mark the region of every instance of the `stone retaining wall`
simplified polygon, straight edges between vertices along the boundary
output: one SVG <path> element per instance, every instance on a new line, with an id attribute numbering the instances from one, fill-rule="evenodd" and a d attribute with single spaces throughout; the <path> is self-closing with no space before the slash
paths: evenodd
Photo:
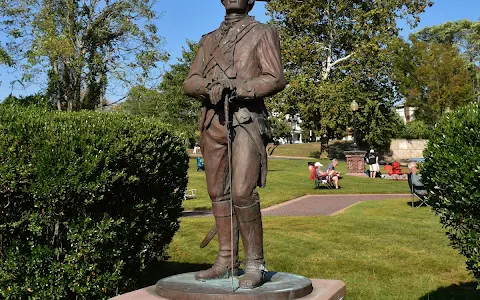
<path id="1" fill-rule="evenodd" d="M 423 151 L 425 148 L 428 140 L 422 139 L 415 140 L 399 139 L 394 139 L 391 143 L 390 148 L 390 152 L 384 156 L 393 160 L 407 160 L 413 158 L 423 158 Z"/>

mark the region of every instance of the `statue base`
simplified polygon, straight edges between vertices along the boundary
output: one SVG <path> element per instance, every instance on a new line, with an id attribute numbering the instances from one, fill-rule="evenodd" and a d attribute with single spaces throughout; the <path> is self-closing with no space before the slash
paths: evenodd
<path id="1" fill-rule="evenodd" d="M 165 278 L 157 282 L 156 287 L 157 294 L 165 298 L 173 300 L 187 299 L 192 300 L 196 299 L 207 300 L 236 299 L 250 299 L 254 300 L 274 299 L 278 300 L 287 299 L 297 299 L 310 294 L 313 289 L 311 281 L 306 277 L 286 273 L 276 272 L 265 272 L 265 283 L 254 289 L 240 289 L 238 283 L 238 278 L 234 277 L 232 286 L 232 278 L 201 281 L 194 280 L 194 273 L 187 273 Z"/>
<path id="2" fill-rule="evenodd" d="M 167 300 L 186 299 L 191 300 L 202 299 L 213 299 L 217 300 L 226 299 L 273 299 L 328 300 L 335 300 L 344 299 L 346 295 L 346 286 L 341 280 L 332 280 L 310 279 L 293 274 L 272 272 L 266 272 L 266 282 L 261 286 L 253 290 L 238 289 L 232 291 L 231 279 L 224 279 L 204 281 L 196 281 L 194 278 L 194 273 L 186 273 L 165 278 L 159 281 L 156 286 L 152 286 L 126 294 L 111 298 L 111 300 Z M 234 279 L 234 287 L 238 288 L 238 279 Z"/>

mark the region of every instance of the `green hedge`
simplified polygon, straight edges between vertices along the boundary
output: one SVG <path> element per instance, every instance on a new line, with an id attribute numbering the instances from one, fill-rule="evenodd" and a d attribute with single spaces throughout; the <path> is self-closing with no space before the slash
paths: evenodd
<path id="1" fill-rule="evenodd" d="M 86 112 L 74 113 L 49 112 L 31 108 L 16 108 L 0 104 L 0 299 L 106 299 L 134 288 L 145 265 L 165 258 L 167 247 L 178 228 L 182 201 L 187 182 L 188 157 L 182 141 L 156 121 L 119 114 Z"/>
<path id="2" fill-rule="evenodd" d="M 432 130 L 433 129 L 424 122 L 420 120 L 415 120 L 408 123 L 404 126 L 403 130 L 399 135 L 400 138 L 409 139 L 429 139 L 431 135 Z"/>
<path id="3" fill-rule="evenodd" d="M 446 115 L 436 127 L 432 134 L 424 152 L 425 162 L 422 166 L 422 178 L 426 186 L 431 192 L 428 202 L 440 217 L 441 222 L 448 231 L 448 235 L 454 248 L 458 249 L 466 259 L 467 268 L 472 272 L 476 279 L 480 281 L 480 137 L 480 105 L 475 104 Z"/>

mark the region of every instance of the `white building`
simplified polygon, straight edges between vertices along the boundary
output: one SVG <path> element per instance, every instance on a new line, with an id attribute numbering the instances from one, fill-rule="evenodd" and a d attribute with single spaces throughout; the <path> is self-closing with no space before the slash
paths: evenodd
<path id="1" fill-rule="evenodd" d="M 279 141 L 280 144 L 287 144 L 291 143 L 295 144 L 299 144 L 303 143 L 302 140 L 302 129 L 301 127 L 302 121 L 300 117 L 297 114 L 292 116 L 293 115 L 285 114 L 285 119 L 290 123 L 291 127 L 291 137 L 284 139 L 286 138 L 280 138 Z"/>
<path id="2" fill-rule="evenodd" d="M 399 114 L 404 123 L 405 124 L 414 120 L 414 115 L 415 107 L 407 106 L 404 103 L 396 106 L 395 105 L 395 109 L 397 113 L 398 114 Z"/>

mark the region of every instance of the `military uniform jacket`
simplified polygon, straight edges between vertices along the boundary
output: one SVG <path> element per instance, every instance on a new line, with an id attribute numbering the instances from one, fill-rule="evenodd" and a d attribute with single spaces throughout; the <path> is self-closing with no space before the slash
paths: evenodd
<path id="1" fill-rule="evenodd" d="M 243 123 L 250 121 L 252 113 L 267 115 L 263 98 L 275 94 L 284 88 L 286 84 L 281 59 L 279 38 L 278 33 L 274 27 L 257 22 L 253 17 L 247 16 L 230 27 L 226 27 L 225 22 L 216 30 L 202 37 L 199 43 L 199 48 L 188 75 L 184 83 L 184 90 L 186 94 L 204 100 L 204 107 L 200 121 L 201 132 L 208 125 L 215 113 L 221 113 L 221 110 L 215 109 L 208 99 L 208 89 L 215 80 L 231 79 L 235 81 L 237 99 L 235 103 L 235 115 L 234 122 Z"/>

